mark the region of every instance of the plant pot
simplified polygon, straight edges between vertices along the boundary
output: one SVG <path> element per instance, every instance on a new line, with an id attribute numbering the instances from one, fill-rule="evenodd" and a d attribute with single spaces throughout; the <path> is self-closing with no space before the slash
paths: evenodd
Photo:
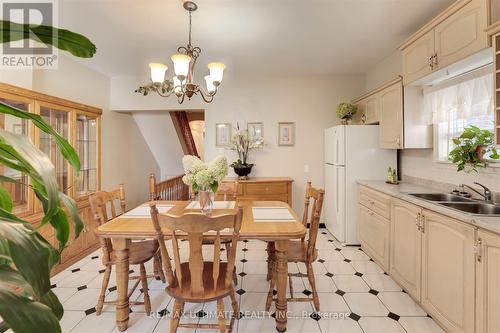
<path id="1" fill-rule="evenodd" d="M 349 125 L 351 123 L 352 119 L 353 118 L 342 118 L 341 120 L 341 124 L 344 125 Z"/>
<path id="2" fill-rule="evenodd" d="M 254 164 L 249 164 L 245 165 L 241 164 L 243 165 L 233 166 L 233 168 L 235 172 L 238 176 L 238 179 L 243 180 L 245 180 L 249 178 L 248 176 L 251 172 L 253 165 Z"/>
<path id="3" fill-rule="evenodd" d="M 210 214 L 213 210 L 214 196 L 216 195 L 210 190 L 199 190 L 198 193 L 198 197 L 199 203 L 201 210 L 202 213 L 206 214 Z"/>

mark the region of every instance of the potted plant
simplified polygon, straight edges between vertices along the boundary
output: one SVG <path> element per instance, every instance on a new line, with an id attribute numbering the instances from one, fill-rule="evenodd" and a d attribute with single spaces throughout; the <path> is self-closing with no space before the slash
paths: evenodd
<path id="1" fill-rule="evenodd" d="M 185 174 L 183 177 L 183 182 L 187 185 L 191 186 L 193 192 L 197 192 L 200 206 L 202 212 L 208 214 L 212 212 L 213 207 L 214 195 L 218 188 L 219 184 L 223 178 L 227 176 L 228 170 L 228 166 L 226 157 L 222 156 L 217 157 L 208 165 L 202 161 L 197 156 L 185 155 L 182 160 Z"/>
<path id="2" fill-rule="evenodd" d="M 356 113 L 358 109 L 357 107 L 352 104 L 348 103 L 340 103 L 337 108 L 336 113 L 338 118 L 342 120 L 342 124 L 348 124 L 352 118 Z"/>
<path id="3" fill-rule="evenodd" d="M 458 137 L 453 139 L 453 143 L 457 146 L 449 153 L 449 160 L 457 165 L 457 171 L 465 171 L 467 174 L 473 171 L 477 172 L 479 168 L 485 168 L 488 164 L 488 159 L 499 159 L 500 157 L 494 144 L 494 134 L 488 130 L 483 130 L 475 126 L 471 126 L 465 128 L 462 134 Z"/>
<path id="4" fill-rule="evenodd" d="M 240 130 L 238 125 L 236 133 L 232 136 L 231 145 L 231 149 L 238 153 L 238 160 L 234 162 L 230 165 L 238 176 L 238 179 L 248 179 L 248 176 L 251 172 L 252 168 L 255 164 L 248 163 L 248 159 L 250 150 L 259 148 L 263 147 L 264 143 L 263 139 L 254 139 L 250 138 L 247 130 Z"/>

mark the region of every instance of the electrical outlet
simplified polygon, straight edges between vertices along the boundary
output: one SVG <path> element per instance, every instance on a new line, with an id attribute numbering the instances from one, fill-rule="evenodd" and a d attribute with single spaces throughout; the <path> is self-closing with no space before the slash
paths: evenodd
<path id="1" fill-rule="evenodd" d="M 304 169 L 303 167 L 304 173 L 309 173 L 310 170 L 309 165 L 305 164 L 307 165 L 304 165 Z"/>

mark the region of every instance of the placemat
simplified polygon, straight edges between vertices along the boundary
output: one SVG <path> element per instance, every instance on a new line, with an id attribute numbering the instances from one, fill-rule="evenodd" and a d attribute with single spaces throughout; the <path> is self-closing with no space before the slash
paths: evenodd
<path id="1" fill-rule="evenodd" d="M 252 207 L 252 211 L 255 222 L 267 222 L 271 221 L 280 222 L 290 222 L 295 220 L 295 219 L 288 209 L 287 207 Z"/>
<path id="2" fill-rule="evenodd" d="M 132 218 L 139 218 L 150 217 L 150 206 L 148 205 L 142 205 L 131 210 L 122 215 L 123 217 Z M 171 209 L 174 205 L 163 204 L 159 204 L 155 206 L 157 207 L 159 213 L 164 213 Z"/>
<path id="3" fill-rule="evenodd" d="M 235 206 L 235 201 L 214 201 L 213 209 L 233 209 Z M 186 207 L 186 209 L 201 209 L 199 202 L 200 201 L 191 201 Z"/>

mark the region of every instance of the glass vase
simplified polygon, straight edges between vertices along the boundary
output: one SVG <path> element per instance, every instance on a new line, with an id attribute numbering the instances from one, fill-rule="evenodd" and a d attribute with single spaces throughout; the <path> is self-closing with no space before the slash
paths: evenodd
<path id="1" fill-rule="evenodd" d="M 200 207 L 203 214 L 209 214 L 213 211 L 213 207 L 215 194 L 210 190 L 204 189 L 198 191 L 198 198 Z"/>

